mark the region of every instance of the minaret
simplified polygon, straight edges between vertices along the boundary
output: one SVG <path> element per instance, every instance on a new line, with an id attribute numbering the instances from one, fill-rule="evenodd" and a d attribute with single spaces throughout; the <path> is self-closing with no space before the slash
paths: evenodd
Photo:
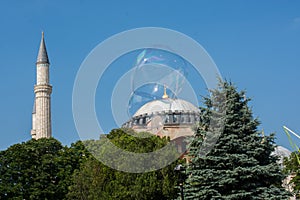
<path id="1" fill-rule="evenodd" d="M 44 34 L 42 31 L 42 36 L 39 50 L 36 65 L 36 84 L 34 87 L 35 98 L 34 101 L 34 106 L 32 116 L 32 127 L 31 134 L 33 139 L 45 138 L 49 138 L 52 136 L 51 131 L 51 97 L 52 87 L 49 83 L 49 67 L 50 63 L 49 62 L 46 48 L 44 38 Z"/>

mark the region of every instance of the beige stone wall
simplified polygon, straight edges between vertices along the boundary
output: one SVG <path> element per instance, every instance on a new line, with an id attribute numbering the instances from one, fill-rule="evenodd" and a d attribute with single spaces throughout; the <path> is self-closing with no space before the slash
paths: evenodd
<path id="1" fill-rule="evenodd" d="M 34 122 L 35 120 L 35 127 L 36 139 L 43 138 L 47 138 L 51 137 L 51 113 L 50 96 L 52 91 L 52 87 L 49 85 L 35 85 L 34 90 L 36 95 L 35 100 L 36 112 Z"/>
<path id="2" fill-rule="evenodd" d="M 35 121 L 36 117 L 36 114 L 34 113 L 32 113 L 32 127 L 31 134 L 33 139 L 36 139 L 36 129 L 35 124 L 36 126 L 36 119 Z"/>
<path id="3" fill-rule="evenodd" d="M 51 99 L 52 87 L 49 83 L 49 64 L 47 63 L 39 63 L 41 64 L 37 64 L 36 73 L 36 85 L 34 86 L 35 100 L 35 113 L 33 113 L 32 118 L 32 130 L 31 132 L 32 138 L 36 139 L 43 138 L 48 138 L 52 136 L 51 123 Z"/>
<path id="4" fill-rule="evenodd" d="M 37 81 L 37 85 L 48 85 L 49 83 L 49 64 L 38 64 L 37 67 L 37 71 L 36 75 L 37 75 L 36 79 Z"/>
<path id="5" fill-rule="evenodd" d="M 296 200 L 296 195 L 294 193 L 294 188 L 293 190 L 294 184 L 295 183 L 291 183 L 291 181 L 295 176 L 296 174 L 293 173 L 289 175 L 283 180 L 283 182 L 282 186 L 287 190 L 293 194 L 292 198 L 291 196 L 290 199 L 291 200 Z"/>

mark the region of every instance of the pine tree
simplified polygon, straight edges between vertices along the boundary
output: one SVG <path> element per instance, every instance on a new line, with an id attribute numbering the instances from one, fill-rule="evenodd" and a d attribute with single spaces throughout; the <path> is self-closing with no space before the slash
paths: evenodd
<path id="1" fill-rule="evenodd" d="M 192 161 L 187 165 L 186 174 L 187 177 L 184 190 L 185 195 L 185 199 L 279 199 L 288 199 L 289 195 L 281 186 L 284 177 L 279 167 L 276 162 L 277 158 L 271 155 L 274 150 L 274 134 L 267 136 L 263 136 L 258 132 L 257 128 L 259 121 L 253 118 L 251 110 L 248 105 L 250 99 L 245 97 L 245 91 L 238 92 L 236 88 L 232 83 L 220 81 L 219 87 L 211 92 L 210 97 L 204 98 L 205 107 L 200 109 L 200 121 L 195 136 L 190 144 L 189 156 Z"/>

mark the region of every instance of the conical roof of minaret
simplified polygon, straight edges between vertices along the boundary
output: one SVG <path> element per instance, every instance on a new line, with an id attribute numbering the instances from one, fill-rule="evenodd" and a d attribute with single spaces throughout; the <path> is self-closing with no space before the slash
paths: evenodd
<path id="1" fill-rule="evenodd" d="M 42 32 L 42 37 L 41 39 L 40 46 L 38 54 L 37 61 L 36 63 L 39 64 L 45 64 L 45 63 L 49 64 L 49 60 L 48 57 L 45 43 L 44 38 L 44 32 Z"/>

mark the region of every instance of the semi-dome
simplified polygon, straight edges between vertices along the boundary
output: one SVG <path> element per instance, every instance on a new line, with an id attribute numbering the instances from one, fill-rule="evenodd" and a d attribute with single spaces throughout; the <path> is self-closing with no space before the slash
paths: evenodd
<path id="1" fill-rule="evenodd" d="M 189 102 L 181 99 L 176 99 L 166 98 L 164 99 L 156 100 L 149 102 L 144 105 L 139 109 L 137 111 L 133 116 L 134 117 L 140 116 L 141 115 L 148 114 L 148 115 L 157 113 L 166 112 L 166 113 L 173 112 L 199 112 L 199 110 L 196 106 Z"/>

